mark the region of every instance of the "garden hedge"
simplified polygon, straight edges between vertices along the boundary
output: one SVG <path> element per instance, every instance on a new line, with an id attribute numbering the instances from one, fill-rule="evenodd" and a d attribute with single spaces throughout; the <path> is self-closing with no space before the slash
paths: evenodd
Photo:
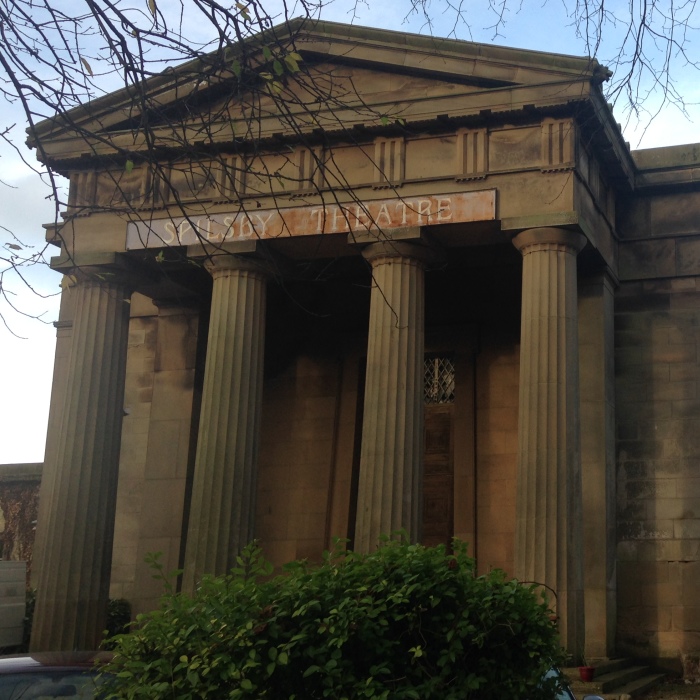
<path id="1" fill-rule="evenodd" d="M 561 661 L 562 653 L 547 606 L 534 587 L 526 587 L 496 571 L 479 577 L 464 545 L 456 542 L 454 553 L 386 538 L 375 552 L 365 556 L 337 548 L 316 567 L 300 561 L 287 566 L 284 573 L 271 578 L 272 569 L 255 544 L 247 548 L 228 577 L 206 577 L 192 597 L 168 590 L 158 611 L 140 616 L 131 632 L 116 638 L 116 655 L 109 669 L 115 676 L 102 695 L 113 698 L 176 698 L 180 700 L 207 698 L 294 700 L 336 699 L 455 700 L 459 698 L 552 700 L 554 680 L 542 680 L 547 669 Z"/>

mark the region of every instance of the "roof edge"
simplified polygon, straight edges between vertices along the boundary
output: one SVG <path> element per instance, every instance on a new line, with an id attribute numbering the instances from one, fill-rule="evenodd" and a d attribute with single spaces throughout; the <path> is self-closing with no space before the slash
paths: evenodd
<path id="1" fill-rule="evenodd" d="M 530 68 L 539 67 L 572 76 L 579 80 L 603 81 L 611 74 L 593 58 L 515 48 L 388 30 L 303 17 L 297 17 L 247 38 L 239 44 L 223 48 L 234 55 L 246 48 L 256 50 L 269 37 L 277 43 L 305 40 L 351 44 L 357 47 L 382 45 L 397 50 L 442 54 L 453 59 L 484 60 L 498 62 L 518 63 Z M 27 129 L 27 145 L 35 148 L 38 140 L 88 122 L 99 119 L 109 113 L 132 104 L 136 91 L 143 94 L 143 86 L 128 85 L 66 112 L 44 120 Z M 215 61 L 207 61 L 207 57 L 218 55 L 216 50 L 153 75 L 145 81 L 145 91 L 153 95 L 165 94 L 170 90 L 182 90 L 184 98 L 188 84 L 196 74 L 206 71 L 207 65 L 216 66 Z"/>

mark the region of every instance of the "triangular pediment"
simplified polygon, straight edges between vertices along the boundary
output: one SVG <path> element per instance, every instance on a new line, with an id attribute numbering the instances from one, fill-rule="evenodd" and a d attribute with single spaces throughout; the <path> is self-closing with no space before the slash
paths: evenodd
<path id="1" fill-rule="evenodd" d="M 265 90 L 242 91 L 233 72 L 207 70 L 206 61 L 192 62 L 152 78 L 147 84 L 147 120 L 132 90 L 124 89 L 70 112 L 71 124 L 49 119 L 35 128 L 47 154 L 64 161 L 84 153 L 85 133 L 98 137 L 93 152 L 108 154 L 113 148 L 138 151 L 147 144 L 138 140 L 139 125 L 147 121 L 151 128 L 161 129 L 159 145 L 167 148 L 173 125 L 194 142 L 222 143 L 253 137 L 261 139 L 306 132 L 385 126 L 389 123 L 423 123 L 446 118 L 460 118 L 475 114 L 555 105 L 587 97 L 590 87 L 605 72 L 595 60 L 324 22 L 294 21 L 276 33 L 277 46 L 286 43 L 302 58 L 299 74 L 284 77 L 283 93 L 265 95 Z M 251 134 L 251 114 L 258 133 Z"/>

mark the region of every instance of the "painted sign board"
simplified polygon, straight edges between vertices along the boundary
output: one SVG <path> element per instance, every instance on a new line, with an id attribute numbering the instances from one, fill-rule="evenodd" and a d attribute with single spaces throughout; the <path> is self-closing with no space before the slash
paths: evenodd
<path id="1" fill-rule="evenodd" d="M 216 244 L 237 241 L 376 230 L 495 220 L 495 190 L 482 190 L 477 192 L 457 193 L 353 202 L 345 204 L 332 204 L 257 210 L 248 202 L 237 211 L 189 217 L 155 219 L 130 222 L 127 226 L 126 250 L 160 247 L 189 245 L 206 242 Z"/>

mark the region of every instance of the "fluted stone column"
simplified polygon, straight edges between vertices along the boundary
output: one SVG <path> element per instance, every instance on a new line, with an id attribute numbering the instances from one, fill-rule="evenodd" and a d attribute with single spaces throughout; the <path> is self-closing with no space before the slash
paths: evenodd
<path id="1" fill-rule="evenodd" d="M 266 276 L 259 266 L 242 258 L 231 255 L 218 255 L 205 265 L 213 277 L 213 287 L 205 373 L 198 440 L 187 537 L 183 586 L 185 591 L 192 591 L 203 574 L 223 574 L 230 570 L 242 548 L 253 539 L 256 486 L 256 467 L 259 439 L 262 395 L 265 317 L 266 305 Z"/>
<path id="2" fill-rule="evenodd" d="M 556 606 L 562 643 L 575 657 L 582 651 L 583 639 L 581 483 L 579 433 L 579 382 L 576 256 L 586 242 L 581 234 L 557 228 L 542 228 L 524 231 L 515 237 L 514 243 L 523 255 L 518 458 L 515 541 L 515 576 L 522 581 L 541 583 L 556 594 Z"/>
<path id="3" fill-rule="evenodd" d="M 77 283 L 64 293 L 73 294 L 75 305 L 67 384 L 53 450 L 47 455 L 40 496 L 41 512 L 37 527 L 37 547 L 35 558 L 39 572 L 31 645 L 33 651 L 51 650 L 96 649 L 100 643 L 106 620 L 116 500 L 129 318 L 129 288 L 103 269 L 76 271 Z"/>
<path id="4" fill-rule="evenodd" d="M 373 278 L 371 295 L 363 426 L 354 547 L 356 551 L 369 552 L 377 546 L 379 536 L 404 528 L 414 542 L 419 539 L 422 507 L 424 314 L 424 273 L 422 261 L 425 249 L 407 243 L 385 242 L 371 245 L 362 252 L 371 263 Z"/>

